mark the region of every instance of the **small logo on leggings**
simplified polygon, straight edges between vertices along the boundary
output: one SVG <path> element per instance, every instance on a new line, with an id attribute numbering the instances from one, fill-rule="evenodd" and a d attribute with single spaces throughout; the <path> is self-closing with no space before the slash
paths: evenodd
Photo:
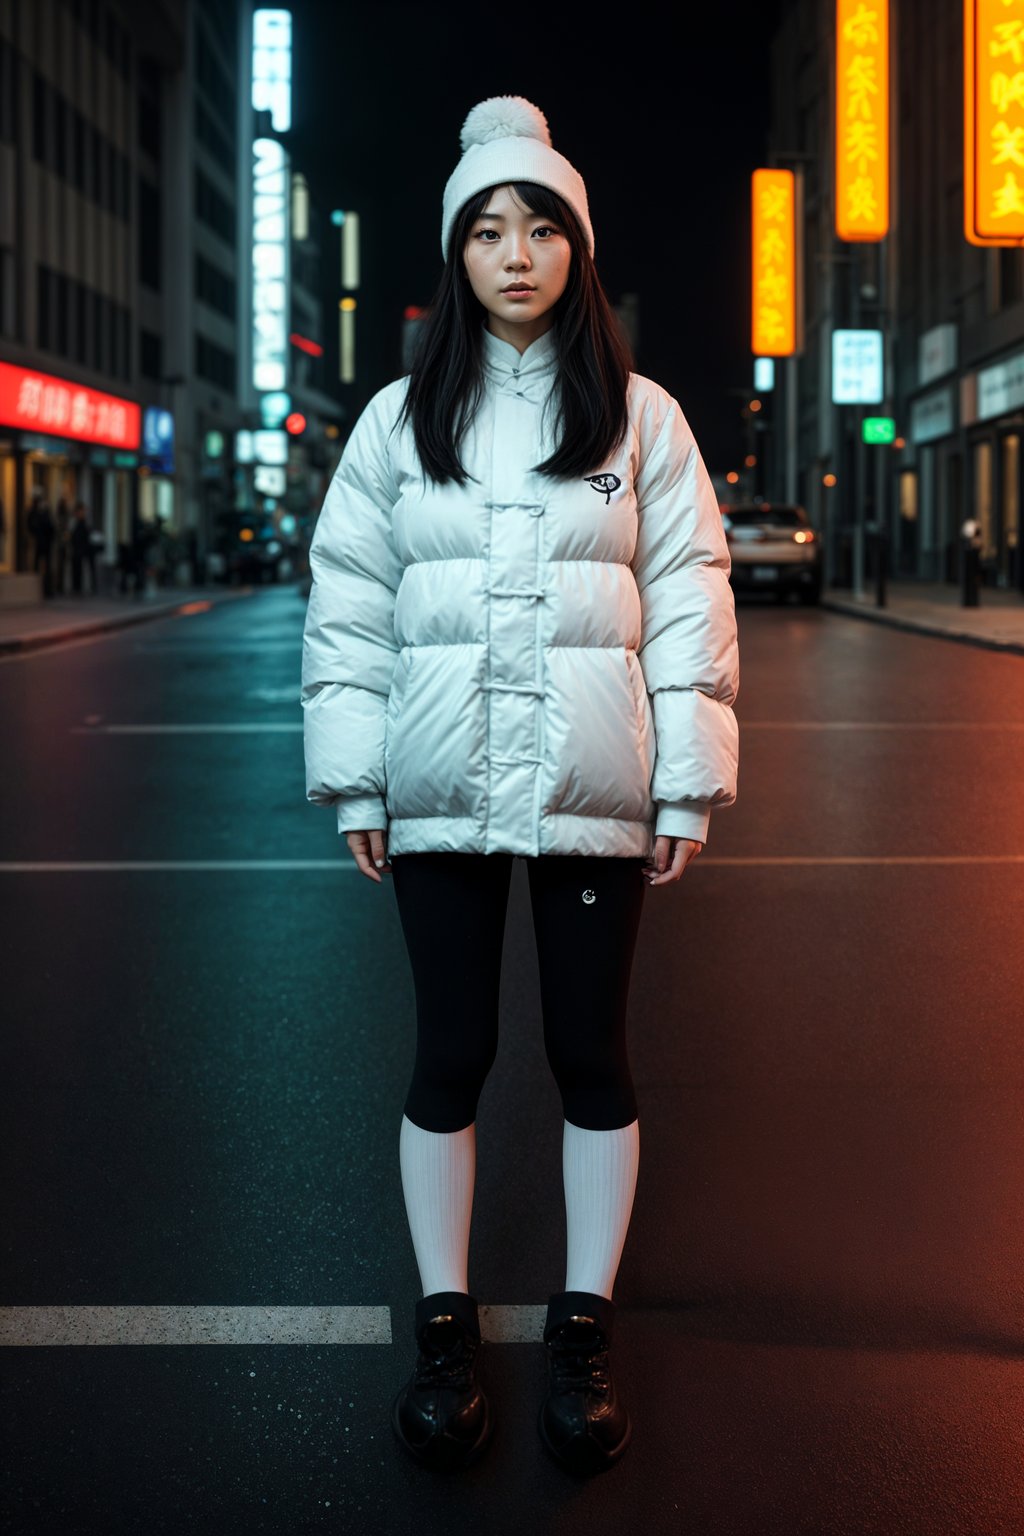
<path id="1" fill-rule="evenodd" d="M 591 889 L 587 889 L 582 894 L 582 899 L 585 904 L 592 904 L 596 899 L 596 893 Z"/>

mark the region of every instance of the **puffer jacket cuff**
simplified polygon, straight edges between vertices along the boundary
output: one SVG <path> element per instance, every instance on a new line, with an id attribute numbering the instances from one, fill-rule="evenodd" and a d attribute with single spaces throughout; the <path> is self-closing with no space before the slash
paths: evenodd
<path id="1" fill-rule="evenodd" d="M 659 802 L 654 836 L 681 837 L 706 843 L 711 813 L 710 802 L 696 799 L 677 802 Z"/>
<path id="2" fill-rule="evenodd" d="M 337 802 L 339 835 L 351 831 L 387 830 L 388 820 L 383 797 L 379 794 L 370 793 L 340 797 Z"/>

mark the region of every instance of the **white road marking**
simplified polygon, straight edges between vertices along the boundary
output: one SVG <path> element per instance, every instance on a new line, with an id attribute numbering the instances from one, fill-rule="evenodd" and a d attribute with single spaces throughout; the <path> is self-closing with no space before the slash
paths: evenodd
<path id="1" fill-rule="evenodd" d="M 329 870 L 360 873 L 356 864 L 346 853 L 336 859 L 121 861 L 0 861 L 0 873 L 80 873 L 186 871 L 190 872 Z M 693 862 L 701 867 L 738 867 L 921 866 L 979 866 L 1024 864 L 1024 854 L 986 855 L 899 855 L 715 856 L 702 853 Z"/>
<path id="2" fill-rule="evenodd" d="M 70 733 L 94 735 L 105 734 L 143 735 L 154 734 L 210 734 L 233 733 L 297 732 L 304 730 L 302 718 L 293 722 L 219 722 L 188 724 L 157 723 L 151 724 L 96 725 L 69 727 Z"/>
<path id="3" fill-rule="evenodd" d="M 363 1344 L 390 1345 L 394 1342 L 389 1306 L 0 1306 L 0 1346 L 200 1345 L 204 1344 L 233 1345 L 300 1344 L 323 1345 Z M 487 1341 L 507 1343 L 542 1342 L 547 1305 L 479 1306 L 481 1334 Z M 402 1328 L 412 1338 L 413 1322 L 411 1313 Z"/>
<path id="4" fill-rule="evenodd" d="M 943 722 L 773 721 L 740 721 L 741 732 L 761 729 L 785 731 L 893 731 L 903 733 L 916 730 L 937 731 L 975 731 L 1024 732 L 1024 722 L 960 721 Z M 274 731 L 302 731 L 302 719 L 292 722 L 212 722 L 195 724 L 183 723 L 134 723 L 69 727 L 73 734 L 142 734 L 239 733 Z M 247 696 L 268 702 L 283 703 L 292 702 L 301 707 L 297 689 L 256 690 Z"/>
<path id="5" fill-rule="evenodd" d="M 740 720 L 741 731 L 761 729 L 780 730 L 830 730 L 853 731 L 888 730 L 902 732 L 917 730 L 966 730 L 1024 731 L 1024 722 L 978 721 L 799 721 L 774 720 Z"/>
<path id="6" fill-rule="evenodd" d="M 0 861 L 0 872 L 83 873 L 116 871 L 139 872 L 166 871 L 191 871 L 196 872 L 276 870 L 315 870 L 358 869 L 354 862 L 346 863 L 345 857 L 332 859 L 231 860 L 107 861 Z"/>
<path id="7" fill-rule="evenodd" d="M 265 687 L 247 690 L 245 697 L 267 703 L 300 703 L 300 695 L 299 684 L 285 686 Z"/>

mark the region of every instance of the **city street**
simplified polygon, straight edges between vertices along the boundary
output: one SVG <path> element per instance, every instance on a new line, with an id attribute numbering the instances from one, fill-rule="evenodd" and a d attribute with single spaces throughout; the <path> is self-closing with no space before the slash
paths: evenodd
<path id="1" fill-rule="evenodd" d="M 647 891 L 631 994 L 629 1043 L 642 1132 L 638 1191 L 616 1286 L 615 1376 L 635 1424 L 629 1456 L 607 1475 L 577 1484 L 546 1456 L 534 1425 L 545 1382 L 543 1307 L 565 1278 L 560 1104 L 544 1055 L 526 869 L 515 865 L 506 938 L 500 1053 L 481 1097 L 470 1284 L 481 1305 L 484 1380 L 497 1416 L 497 1440 L 479 1465 L 447 1481 L 413 1465 L 391 1433 L 389 1404 L 413 1366 L 417 1273 L 402 1200 L 397 1138 L 415 1041 L 414 992 L 392 888 L 359 875 L 331 812 L 305 802 L 299 678 L 304 598 L 295 583 L 0 659 L 0 724 L 8 760 L 0 806 L 5 1028 L 2 1036 L 4 1517 L 8 1532 L 417 1532 L 693 1533 L 697 1536 L 1018 1536 L 1024 1526 L 1024 1129 L 1020 1030 L 1024 961 L 1024 658 L 819 609 L 740 601 L 740 797 L 712 816 L 708 844 L 675 884 Z"/>

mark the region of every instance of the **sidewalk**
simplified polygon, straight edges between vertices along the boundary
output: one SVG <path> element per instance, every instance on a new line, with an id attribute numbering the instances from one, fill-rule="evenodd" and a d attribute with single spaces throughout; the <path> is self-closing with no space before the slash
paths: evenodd
<path id="1" fill-rule="evenodd" d="M 25 605 L 0 606 L 0 656 L 52 646 L 68 639 L 110 630 L 171 615 L 193 604 L 211 605 L 251 595 L 257 589 L 250 586 L 231 588 L 217 583 L 202 587 L 171 587 L 159 588 L 140 595 L 85 596 L 63 596 Z"/>
<path id="2" fill-rule="evenodd" d="M 821 606 L 831 611 L 850 614 L 903 629 L 994 649 L 1024 654 L 1024 596 L 1017 592 L 982 587 L 977 608 L 961 606 L 959 587 L 950 584 L 889 581 L 886 607 L 877 608 L 873 584 L 859 600 L 843 589 L 827 589 L 822 593 Z"/>

